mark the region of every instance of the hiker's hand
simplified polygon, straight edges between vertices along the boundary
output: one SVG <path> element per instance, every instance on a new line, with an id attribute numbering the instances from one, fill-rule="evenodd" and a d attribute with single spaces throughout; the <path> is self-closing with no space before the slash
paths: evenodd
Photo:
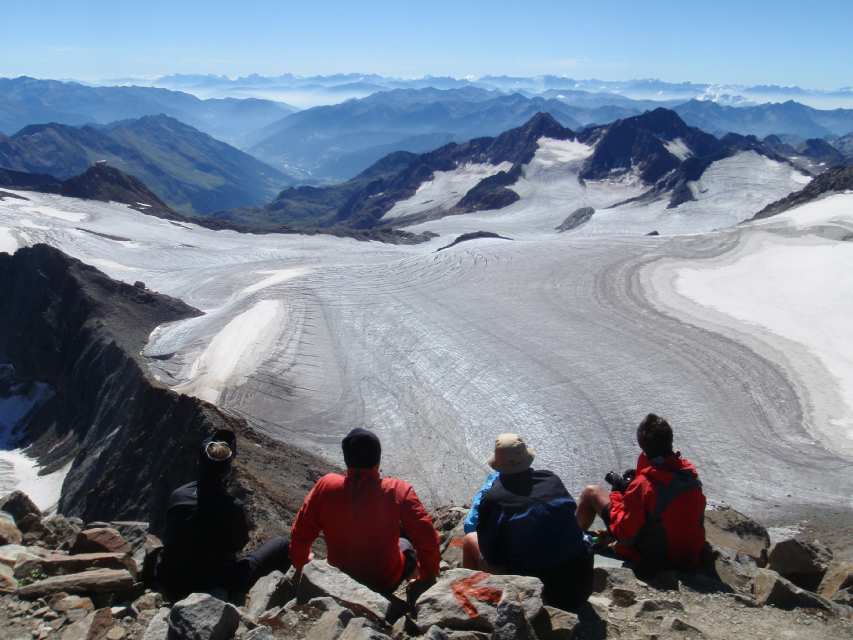
<path id="1" fill-rule="evenodd" d="M 436 582 L 435 578 L 418 578 L 409 582 L 406 587 L 407 600 L 412 607 L 421 595 L 431 587 Z"/>

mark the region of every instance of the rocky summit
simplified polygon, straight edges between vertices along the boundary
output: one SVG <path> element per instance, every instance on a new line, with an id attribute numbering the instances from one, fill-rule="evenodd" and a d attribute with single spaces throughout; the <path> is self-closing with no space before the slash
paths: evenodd
<path id="1" fill-rule="evenodd" d="M 704 567 L 695 573 L 667 572 L 641 577 L 618 561 L 597 557 L 592 598 L 578 611 L 564 611 L 543 603 L 542 584 L 536 577 L 491 574 L 460 568 L 463 507 L 442 507 L 432 514 L 442 540 L 443 558 L 439 580 L 414 599 L 403 588 L 385 596 L 372 591 L 319 558 L 309 563 L 298 581 L 292 568 L 286 575 L 276 571 L 259 580 L 240 602 L 224 602 L 215 594 L 195 593 L 177 602 L 169 602 L 150 578 L 151 561 L 162 543 L 145 522 L 85 522 L 79 518 L 42 514 L 25 494 L 15 491 L 0 502 L 0 520 L 7 543 L 0 546 L 0 626 L 9 640 L 57 638 L 61 640 L 252 640 L 272 639 L 343 640 L 552 640 L 606 638 L 726 638 L 775 639 L 781 637 L 809 639 L 846 638 L 853 634 L 853 563 L 833 558 L 832 551 L 815 541 L 784 539 L 772 545 L 763 526 L 729 507 L 715 507 L 706 513 L 708 545 Z"/>

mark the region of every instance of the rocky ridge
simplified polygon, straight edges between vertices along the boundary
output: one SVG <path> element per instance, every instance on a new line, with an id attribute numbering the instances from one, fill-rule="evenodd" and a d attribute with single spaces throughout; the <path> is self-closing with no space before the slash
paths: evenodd
<path id="1" fill-rule="evenodd" d="M 709 544 L 703 569 L 690 573 L 669 571 L 642 577 L 615 560 L 605 560 L 595 569 L 594 594 L 579 611 L 563 611 L 543 603 L 541 581 L 532 577 L 489 574 L 460 568 L 463 507 L 444 507 L 433 514 L 443 547 L 442 573 L 426 591 L 407 594 L 404 587 L 389 596 L 375 593 L 318 558 L 307 565 L 298 581 L 292 569 L 287 575 L 276 571 L 259 580 L 245 597 L 229 603 L 208 594 L 195 593 L 178 602 L 167 602 L 150 577 L 150 557 L 161 544 L 146 522 L 85 522 L 78 518 L 42 514 L 23 493 L 15 492 L 0 502 L 0 625 L 10 639 L 112 640 L 243 639 L 406 640 L 416 638 L 435 640 L 638 638 L 778 638 L 779 628 L 805 639 L 849 637 L 853 630 L 853 563 L 832 560 L 832 553 L 819 543 L 790 539 L 772 545 L 762 525 L 725 506 L 706 513 Z"/>
<path id="2" fill-rule="evenodd" d="M 849 191 L 853 190 L 853 166 L 831 168 L 815 178 L 802 189 L 768 205 L 753 216 L 752 220 L 756 220 L 768 218 L 800 205 L 810 202 L 828 194 Z"/>

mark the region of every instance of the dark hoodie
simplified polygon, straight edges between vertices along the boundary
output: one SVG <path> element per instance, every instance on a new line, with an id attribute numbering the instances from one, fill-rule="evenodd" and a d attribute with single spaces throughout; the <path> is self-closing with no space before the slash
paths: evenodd
<path id="1" fill-rule="evenodd" d="M 649 570 L 668 568 L 691 569 L 699 564 L 705 538 L 703 522 L 706 500 L 694 465 L 677 453 L 672 453 L 664 457 L 651 460 L 643 453 L 638 458 L 636 475 L 624 493 L 613 491 L 610 496 L 610 530 L 620 543 L 616 550 L 622 555 L 637 562 Z"/>
<path id="2" fill-rule="evenodd" d="M 218 431 L 202 443 L 199 460 L 199 480 L 179 487 L 171 494 L 167 510 L 163 557 L 157 575 L 172 597 L 179 598 L 193 592 L 228 587 L 233 580 L 238 554 L 249 540 L 249 528 L 243 504 L 227 492 L 227 480 L 231 462 L 218 462 L 210 460 L 205 454 L 205 449 L 211 441 L 223 441 L 229 444 L 233 453 L 232 460 L 236 453 L 236 439 L 231 431 Z"/>

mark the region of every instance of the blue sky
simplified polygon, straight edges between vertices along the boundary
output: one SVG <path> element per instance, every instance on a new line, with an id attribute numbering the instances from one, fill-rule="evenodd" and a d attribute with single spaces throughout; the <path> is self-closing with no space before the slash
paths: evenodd
<path id="1" fill-rule="evenodd" d="M 309 2 L 262 0 L 218 1 L 36 0 L 6 0 L 0 13 L 0 76 L 27 75 L 88 80 L 181 73 L 274 74 L 289 72 L 304 74 L 356 71 L 406 76 L 507 74 L 532 75 L 550 73 L 581 78 L 618 79 L 656 77 L 671 81 L 792 84 L 819 89 L 853 85 L 853 4 L 850 0 L 808 1 L 718 0 L 713 2 L 607 1 L 590 2 L 473 0 Z"/>

